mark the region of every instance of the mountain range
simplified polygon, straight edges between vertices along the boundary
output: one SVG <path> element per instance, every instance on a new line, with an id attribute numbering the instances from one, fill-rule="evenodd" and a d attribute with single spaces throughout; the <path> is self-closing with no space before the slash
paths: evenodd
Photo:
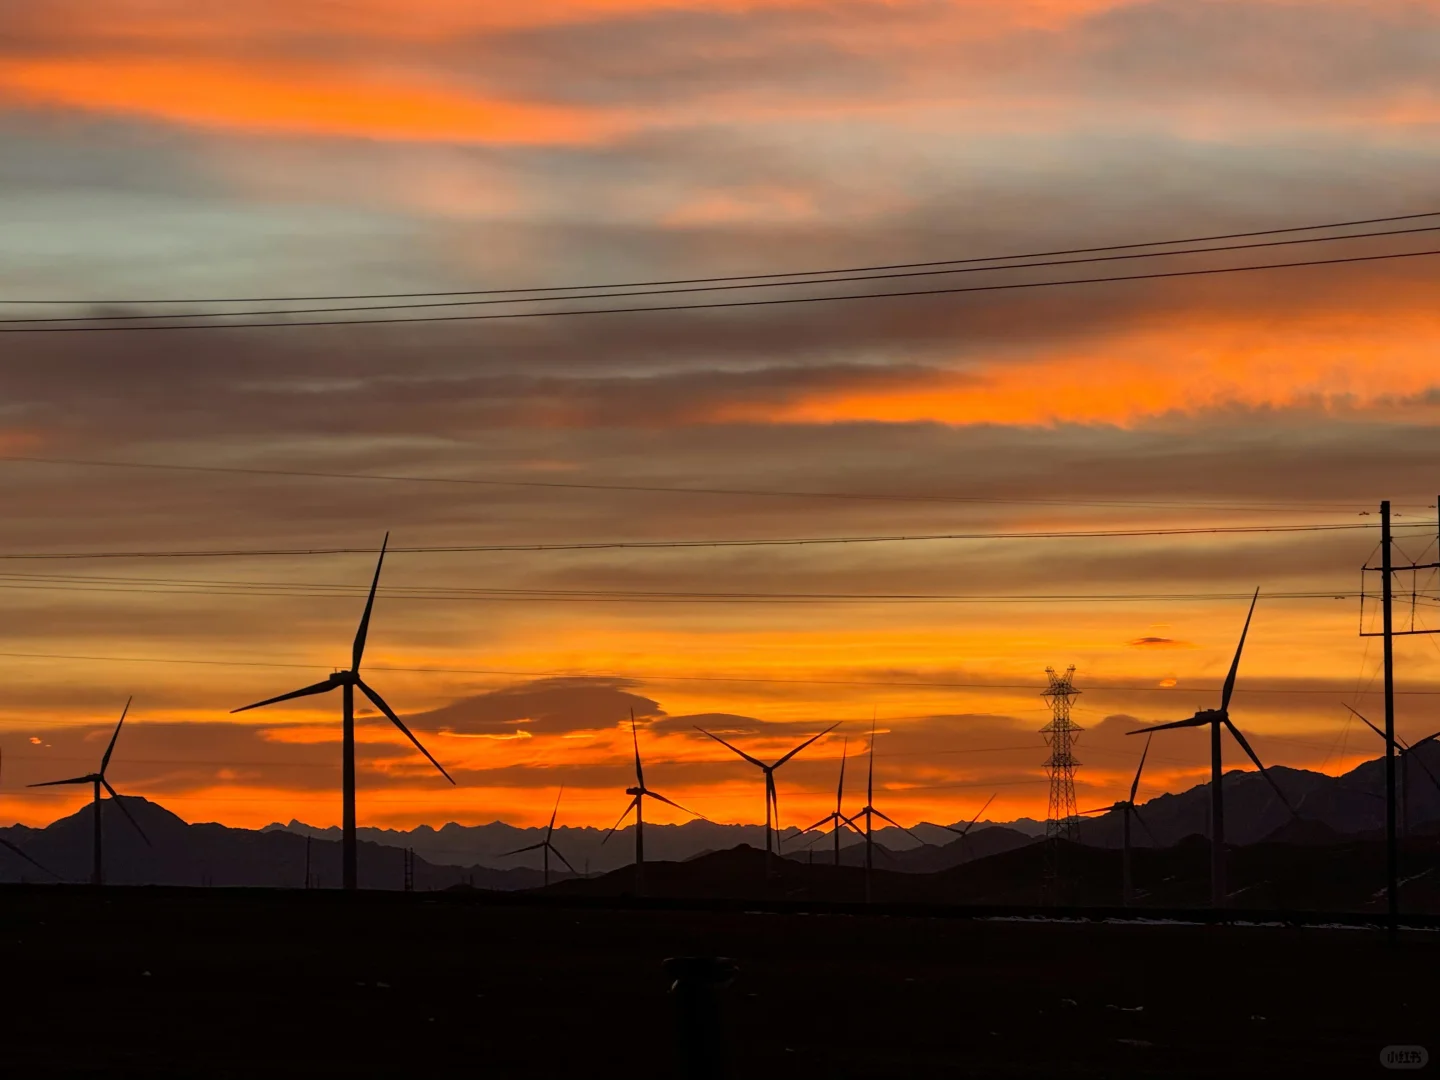
<path id="1" fill-rule="evenodd" d="M 108 799 L 103 804 L 107 880 L 120 884 L 244 885 L 303 888 L 308 880 L 316 888 L 338 884 L 339 828 L 317 829 L 297 821 L 250 831 L 211 823 L 189 824 L 163 807 L 140 797 L 126 797 L 125 804 L 150 837 L 148 845 Z M 1375 838 L 1384 828 L 1384 759 L 1368 761 L 1339 777 L 1276 766 L 1269 773 L 1300 817 L 1294 820 L 1259 773 L 1232 771 L 1224 775 L 1227 840 L 1238 846 L 1270 840 L 1309 845 Z M 505 853 L 542 840 L 544 829 L 515 827 L 498 821 L 470 827 L 451 822 L 438 829 L 425 825 L 409 830 L 360 828 L 362 888 L 403 888 L 403 848 L 414 852 L 413 887 L 422 890 L 464 885 L 495 890 L 529 889 L 543 884 L 538 851 L 508 858 Z M 1043 833 L 1043 823 L 1023 819 L 1013 822 L 979 822 L 963 839 L 942 825 L 921 822 L 908 833 L 890 826 L 876 831 L 878 867 L 923 875 L 1028 847 Z M 88 806 L 41 829 L 19 825 L 0 829 L 0 834 L 64 880 L 85 881 L 90 875 L 92 807 Z M 679 825 L 647 825 L 647 861 L 679 863 L 743 846 L 764 849 L 764 826 L 718 824 L 700 819 Z M 1171 848 L 1208 833 L 1209 783 L 1140 803 L 1131 842 L 1136 846 Z M 553 841 L 581 876 L 601 875 L 629 864 L 633 858 L 633 826 L 603 842 L 605 831 L 590 827 L 557 827 Z M 1411 754 L 1407 815 L 1410 831 L 1418 837 L 1440 830 L 1440 745 L 1426 744 Z M 826 864 L 834 860 L 831 838 L 788 828 L 780 833 L 781 852 L 793 860 Z M 1079 841 L 1088 848 L 1118 848 L 1122 815 L 1114 810 L 1080 820 Z M 45 880 L 40 870 L 0 847 L 0 881 Z M 852 867 L 864 863 L 861 837 L 842 833 L 841 863 Z M 567 876 L 558 861 L 551 861 L 555 878 Z"/>

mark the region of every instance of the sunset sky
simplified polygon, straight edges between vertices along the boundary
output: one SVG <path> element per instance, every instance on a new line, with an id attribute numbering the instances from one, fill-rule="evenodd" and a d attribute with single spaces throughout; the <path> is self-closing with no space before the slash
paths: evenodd
<path id="1" fill-rule="evenodd" d="M 1433 562 L 1440 456 L 1440 257 L 1067 287 L 705 311 L 392 325 L 22 333 L 0 323 L 0 555 L 350 548 L 339 554 L 0 560 L 0 820 L 43 824 L 81 805 L 86 789 L 23 789 L 94 768 L 127 696 L 135 699 L 110 778 L 194 821 L 339 823 L 338 695 L 232 717 L 234 707 L 315 681 L 345 663 L 382 534 L 392 537 L 367 651 L 368 676 L 459 781 L 453 789 L 372 711 L 361 716 L 360 824 L 542 822 L 563 782 L 562 824 L 610 826 L 625 804 L 633 707 L 651 786 L 719 822 L 762 818 L 760 776 L 693 729 L 703 723 L 760 756 L 777 755 L 831 722 L 843 726 L 779 773 L 783 821 L 803 825 L 829 811 L 843 739 L 859 754 L 878 723 L 877 806 L 903 822 L 967 820 L 994 791 L 993 819 L 1045 815 L 1045 668 L 1077 666 L 1081 808 L 1120 798 L 1141 748 L 1125 731 L 1214 705 L 1254 587 L 1262 589 L 1232 712 L 1266 762 L 1340 773 L 1381 750 L 1341 702 L 1379 718 L 1378 641 L 1360 638 L 1360 568 L 1375 551 L 1378 500 L 1394 500 L 1403 555 Z M 0 0 L 0 319 L 180 312 L 158 300 L 337 296 L 692 279 L 1053 251 L 1440 211 L 1440 0 L 873 0 L 550 0 L 524 5 L 490 0 Z M 819 546 L 416 552 L 405 548 L 1300 525 L 1368 526 L 1334 531 L 923 540 Z M 1440 638 L 1416 635 L 1397 645 L 1399 732 L 1413 739 L 1440 727 Z M 1195 257 L 898 280 L 893 289 L 940 288 L 1218 266 Z M 1187 788 L 1209 776 L 1203 734 L 1157 735 L 1141 797 Z M 1440 232 L 1229 254 L 1231 265 L 1440 249 Z M 1416 627 L 1440 626 L 1434 573 L 1417 581 Z"/>

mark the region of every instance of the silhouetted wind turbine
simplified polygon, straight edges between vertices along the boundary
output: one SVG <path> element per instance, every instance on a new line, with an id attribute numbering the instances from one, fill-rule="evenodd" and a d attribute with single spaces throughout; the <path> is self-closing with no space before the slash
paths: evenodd
<path id="1" fill-rule="evenodd" d="M 1410 798 L 1409 794 L 1410 786 L 1408 776 L 1409 761 L 1414 751 L 1424 745 L 1440 738 L 1440 732 L 1436 732 L 1412 744 L 1407 744 L 1402 738 L 1396 737 L 1395 751 L 1401 762 L 1401 790 L 1402 834 L 1408 837 L 1409 827 L 1408 823 Z M 1355 716 L 1361 720 L 1384 741 L 1386 737 L 1383 731 L 1352 707 L 1344 706 Z M 1425 763 L 1423 757 L 1416 756 L 1416 760 L 1433 784 L 1440 790 L 1440 781 Z"/>
<path id="2" fill-rule="evenodd" d="M 648 796 L 675 807 L 692 816 L 704 817 L 647 788 L 644 782 L 636 725 L 632 709 L 630 714 L 635 761 L 636 785 L 626 789 L 626 794 L 632 795 L 632 800 L 615 824 L 602 840 L 602 847 L 618 829 L 633 809 L 636 816 L 636 831 L 635 894 L 642 895 L 644 858 L 643 841 L 643 798 Z"/>
<path id="3" fill-rule="evenodd" d="M 28 785 L 30 787 L 91 784 L 93 788 L 93 859 L 92 884 L 99 886 L 103 883 L 102 838 L 101 811 L 102 807 L 101 788 L 109 792 L 114 803 L 141 835 L 147 846 L 153 846 L 139 824 L 124 805 L 121 797 L 110 784 L 105 775 L 132 698 L 127 700 L 120 719 L 104 754 L 98 771 L 78 777 Z"/>
<path id="4" fill-rule="evenodd" d="M 925 842 L 909 829 L 902 826 L 873 806 L 873 781 L 875 746 L 875 723 L 872 719 L 872 732 L 869 751 L 869 765 L 867 781 L 867 803 L 854 817 L 866 816 L 864 833 L 865 841 L 865 902 L 870 902 L 872 895 L 873 847 L 873 818 L 878 817 L 909 835 L 923 846 Z"/>
<path id="5" fill-rule="evenodd" d="M 559 850 L 552 844 L 552 837 L 561 797 L 563 796 L 563 784 L 558 794 L 551 818 L 547 827 L 545 837 L 540 843 L 531 845 L 503 853 L 501 857 L 507 857 L 535 850 L 543 850 L 544 886 L 548 887 L 550 882 L 549 855 L 553 852 L 573 875 L 575 870 Z"/>
<path id="6" fill-rule="evenodd" d="M 298 698 L 326 693 L 337 688 L 342 690 L 342 882 L 344 889 L 357 889 L 355 786 L 354 691 L 356 687 L 400 730 L 445 778 L 454 784 L 454 780 L 405 725 L 391 707 L 360 677 L 360 667 L 380 574 L 388 541 L 388 531 L 384 539 L 367 600 L 352 648 L 352 667 L 348 670 L 334 672 L 323 682 L 232 710 L 236 713 Z"/>
<path id="7" fill-rule="evenodd" d="M 998 795 L 998 793 L 991 795 L 969 823 L 962 828 L 946 825 L 938 826 L 959 836 L 962 841 L 968 839 L 968 835 L 980 817 Z"/>
<path id="8" fill-rule="evenodd" d="M 794 748 L 772 764 L 767 764 L 741 750 L 720 737 L 697 726 L 696 729 L 725 746 L 763 772 L 765 787 L 766 846 L 767 860 L 773 853 L 773 836 L 779 827 L 778 796 L 774 780 L 774 772 L 807 747 L 840 725 L 836 722 Z"/>
<path id="9" fill-rule="evenodd" d="M 1155 846 L 1160 845 L 1139 812 L 1135 800 L 1137 796 L 1139 782 L 1150 744 L 1151 736 L 1147 740 L 1130 789 L 1128 799 L 1115 802 L 1112 806 L 1083 811 L 1082 815 L 1102 814 L 1117 810 L 1121 811 L 1123 824 L 1122 859 L 1122 906 L 1130 906 L 1133 898 L 1131 851 L 1131 814 L 1140 823 Z"/>
<path id="10" fill-rule="evenodd" d="M 1211 877 L 1212 907 L 1223 907 L 1226 898 L 1225 871 L 1222 744 L 1221 737 L 1222 727 L 1226 729 L 1256 765 L 1261 774 L 1293 816 L 1298 815 L 1243 735 L 1230 719 L 1228 708 L 1233 693 L 1240 660 L 1259 591 L 1257 587 L 1244 624 L 1237 649 L 1224 684 L 1219 709 L 1201 710 L 1189 719 L 1132 730 L 1127 735 L 1209 725 L 1211 730 L 1211 766 L 1212 770 L 1211 813 Z"/>
<path id="11" fill-rule="evenodd" d="M 834 864 L 840 866 L 840 833 L 842 827 L 848 827 L 859 835 L 863 835 L 853 821 L 845 816 L 842 811 L 845 769 L 848 752 L 848 735 L 842 745 L 842 760 L 837 789 L 837 798 L 835 810 L 814 824 L 801 831 L 801 835 L 814 830 L 828 823 L 833 825 L 832 833 L 834 844 Z"/>

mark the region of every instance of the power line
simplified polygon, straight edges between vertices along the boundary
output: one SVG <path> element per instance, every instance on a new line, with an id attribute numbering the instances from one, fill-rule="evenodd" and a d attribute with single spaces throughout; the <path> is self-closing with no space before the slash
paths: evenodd
<path id="1" fill-rule="evenodd" d="M 263 296 L 216 298 L 133 299 L 129 300 L 66 299 L 0 300 L 0 304 L 67 305 L 110 305 L 315 302 L 372 299 L 404 299 L 434 296 L 497 295 L 508 293 L 569 292 L 580 290 L 702 284 L 747 280 L 765 280 L 838 274 L 850 274 L 1029 259 L 1211 242 L 1426 219 L 1440 216 L 1440 211 L 1436 211 L 1204 236 L 992 256 L 783 272 L 676 279 L 497 289 L 435 290 L 416 292 L 294 296 Z"/>
<path id="2" fill-rule="evenodd" d="M 724 301 L 700 304 L 660 305 L 633 307 L 577 308 L 553 310 L 373 319 L 345 319 L 228 323 L 177 323 L 153 325 L 0 326 L 0 334 L 147 332 L 182 330 L 220 330 L 447 323 L 580 316 L 752 308 L 786 305 L 994 292 L 1083 285 L 1210 276 L 1235 273 L 1362 263 L 1440 255 L 1440 248 L 1416 251 L 1288 262 L 1146 273 L 1142 274 L 912 290 Z"/>
<path id="3" fill-rule="evenodd" d="M 694 603 L 775 604 L 899 603 L 965 603 L 969 604 L 1187 602 L 1242 600 L 1250 597 L 1249 592 L 1167 593 L 1013 594 L 917 593 L 847 593 L 713 592 L 672 590 L 515 589 L 470 587 L 393 587 L 379 587 L 377 594 L 389 600 L 475 602 L 565 602 L 690 604 Z M 314 597 L 348 600 L 367 596 L 367 588 L 349 584 L 259 582 L 0 574 L 0 588 L 54 592 L 93 592 L 185 596 L 247 596 L 271 598 Z M 1361 594 L 1347 591 L 1299 590 L 1266 593 L 1271 600 L 1351 600 Z M 1440 601 L 1440 596 L 1425 594 L 1420 598 L 1432 604 Z"/>
<path id="4" fill-rule="evenodd" d="M 439 477 L 404 475 L 114 461 L 14 455 L 2 455 L 0 464 L 11 462 L 67 466 L 265 476 L 316 479 L 347 479 L 431 484 L 652 493 L 825 499 L 869 501 L 1014 505 L 1039 505 L 1158 509 L 1176 509 L 1245 512 L 1304 511 L 1353 513 L 1357 504 L 1236 504 L 1197 502 L 1063 499 L 981 496 L 935 495 L 908 495 L 883 493 L 702 487 L 481 478 Z"/>
<path id="5" fill-rule="evenodd" d="M 112 314 L 69 316 L 0 318 L 0 325 L 106 323 L 148 321 L 183 318 L 196 319 L 254 318 L 281 315 L 381 312 L 587 300 L 793 288 L 812 285 L 828 285 L 1010 270 L 1047 268 L 1214 253 L 1242 251 L 1426 233 L 1440 231 L 1440 225 L 1414 228 L 1324 237 L 1309 237 L 1200 248 L 1181 248 L 1171 251 L 1135 252 L 1071 259 L 1016 262 L 998 266 L 952 266 L 945 268 L 843 276 L 801 278 L 779 281 L 745 281 L 723 284 L 673 286 L 635 291 L 601 291 L 577 293 L 561 297 L 520 297 L 510 296 L 455 300 L 428 300 L 421 302 L 299 308 L 280 311 L 266 310 Z"/>
<path id="6" fill-rule="evenodd" d="M 1374 530 L 1380 526 L 1370 523 L 1338 524 L 1218 526 L 1130 529 L 1012 531 L 782 538 L 639 541 L 465 545 L 390 546 L 389 553 L 500 553 L 772 547 L 1017 539 L 1135 538 L 1204 535 L 1253 535 Z M 311 548 L 258 548 L 248 549 L 0 553 L 0 560 L 22 561 L 53 560 L 184 558 L 300 557 L 359 554 L 376 555 L 377 549 L 365 547 L 315 547 Z M 1392 526 L 1396 528 L 1434 528 L 1428 522 Z"/>
<path id="7" fill-rule="evenodd" d="M 475 668 L 366 664 L 366 670 L 402 673 L 475 675 L 548 679 L 587 679 L 660 684 L 678 682 L 792 685 L 916 689 L 954 689 L 984 691 L 1007 690 L 1026 691 L 1038 696 L 1042 688 L 1037 682 L 1009 683 L 955 681 L 835 679 L 780 677 L 679 675 L 659 672 L 614 672 L 562 670 L 479 669 Z M 3 651 L 0 656 L 5 658 L 219 667 L 317 670 L 327 665 L 320 661 L 305 662 L 262 660 L 206 660 L 183 658 Z M 1219 686 L 1177 686 L 1167 687 L 1086 683 L 1085 690 L 1098 692 L 1175 694 L 1188 693 L 1215 695 Z M 1344 690 L 1300 687 L 1259 687 L 1246 684 L 1244 693 L 1322 695 L 1345 698 Z M 1395 690 L 1396 694 L 1415 696 L 1440 696 L 1440 690 Z"/>

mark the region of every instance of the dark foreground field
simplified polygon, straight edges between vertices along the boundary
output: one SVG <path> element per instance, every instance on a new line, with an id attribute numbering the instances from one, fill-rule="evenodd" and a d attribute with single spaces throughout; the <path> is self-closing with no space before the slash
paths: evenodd
<path id="1" fill-rule="evenodd" d="M 673 955 L 716 954 L 735 958 L 741 973 L 725 997 L 736 1077 L 1383 1076 L 1377 1055 L 1388 1044 L 1426 1044 L 1438 1056 L 1440 932 L 1404 931 L 1394 948 L 1373 930 L 1118 924 L 568 907 L 453 895 L 158 889 L 11 887 L 0 890 L 0 967 L 6 982 L 4 1073 L 13 1076 L 257 1077 L 322 1076 L 675 1076 L 671 1004 L 660 962 Z"/>

